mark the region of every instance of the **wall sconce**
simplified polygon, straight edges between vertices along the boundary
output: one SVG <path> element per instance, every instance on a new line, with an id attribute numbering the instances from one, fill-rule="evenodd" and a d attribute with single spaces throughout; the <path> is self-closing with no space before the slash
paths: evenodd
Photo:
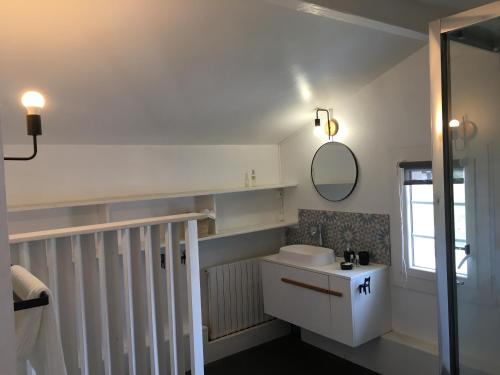
<path id="1" fill-rule="evenodd" d="M 327 121 L 324 126 L 324 130 L 325 132 L 328 136 L 329 141 L 332 141 L 334 136 L 338 133 L 339 127 L 338 121 L 334 118 L 330 118 L 330 110 L 325 109 L 321 108 L 317 108 L 316 111 L 315 127 L 320 127 L 321 125 L 321 121 L 319 118 L 319 112 L 326 112 L 327 116 Z"/>
<path id="2" fill-rule="evenodd" d="M 455 150 L 464 150 L 468 141 L 472 140 L 476 136 L 478 129 L 476 123 L 468 119 L 465 114 L 460 120 L 456 119 L 453 119 L 448 123 L 451 133 L 452 140 Z"/>
<path id="3" fill-rule="evenodd" d="M 456 128 L 460 126 L 461 124 L 461 122 L 460 121 L 456 119 L 452 119 L 449 123 L 449 126 L 452 128 Z"/>
<path id="4" fill-rule="evenodd" d="M 8 160 L 23 161 L 32 160 L 37 154 L 37 136 L 42 134 L 41 118 L 40 113 L 41 109 L 45 106 L 45 100 L 42 94 L 38 92 L 34 91 L 29 91 L 24 93 L 21 100 L 22 104 L 27 110 L 27 134 L 33 137 L 33 152 L 31 156 L 23 157 L 4 157 L 4 160 Z"/>

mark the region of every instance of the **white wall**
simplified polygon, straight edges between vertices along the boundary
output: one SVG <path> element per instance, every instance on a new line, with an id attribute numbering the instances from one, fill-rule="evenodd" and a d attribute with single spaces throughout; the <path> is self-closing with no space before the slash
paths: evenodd
<path id="1" fill-rule="evenodd" d="M 39 147 L 39 155 L 30 162 L 6 163 L 7 202 L 9 206 L 39 204 L 79 200 L 91 200 L 96 198 L 238 187 L 244 186 L 246 172 L 255 168 L 258 186 L 280 183 L 279 145 L 217 146 L 143 146 L 43 145 Z M 283 228 L 200 243 L 200 268 L 275 253 L 283 242 Z M 219 206 L 219 214 L 228 216 L 220 218 L 221 226 L 225 228 L 276 221 L 278 201 L 273 191 L 236 193 L 217 197 L 216 202 Z M 9 228 L 11 233 L 87 224 L 103 221 L 103 214 L 98 206 L 87 206 L 74 209 L 64 208 L 37 211 L 15 212 L 9 214 Z M 142 203 L 114 204 L 110 215 L 112 220 L 118 220 L 194 210 L 196 205 L 192 198 L 183 198 Z M 29 153 L 29 147 L 5 146 L 5 154 L 20 155 Z M 203 281 L 202 285 L 203 319 L 207 323 L 206 285 Z M 242 212 L 245 207 L 252 207 L 248 212 Z"/>
<path id="2" fill-rule="evenodd" d="M 2 159 L 0 162 L 0 331 L 2 335 L 0 342 L 0 368 L 2 373 L 7 375 L 16 374 L 15 347 L 13 344 L 15 341 L 13 304 L 10 267 L 11 261 L 8 246 L 7 225 L 5 211 L 6 213 L 4 178 L 4 163 Z M 2 149 L 2 136 L 0 131 L 0 154 Z"/>
<path id="3" fill-rule="evenodd" d="M 39 155 L 33 160 L 27 163 L 7 163 L 6 170 L 7 202 L 9 206 L 75 200 L 83 200 L 95 198 L 171 192 L 190 190 L 244 186 L 244 173 L 253 168 L 257 171 L 257 184 L 270 184 L 279 182 L 278 146 L 274 145 L 236 146 L 146 146 L 45 145 L 39 146 Z M 11 155 L 29 153 L 25 146 L 5 146 L 5 153 Z"/>
<path id="4" fill-rule="evenodd" d="M 340 124 L 340 130 L 335 139 L 351 148 L 356 156 L 359 164 L 359 177 L 358 184 L 352 195 L 344 201 L 335 203 L 324 200 L 315 191 L 310 178 L 310 163 L 317 148 L 324 142 L 313 134 L 313 116 L 309 125 L 280 144 L 282 173 L 284 181 L 296 181 L 300 186 L 286 197 L 286 213 L 289 218 L 295 216 L 299 208 L 371 213 L 384 213 L 390 215 L 392 260 L 392 315 L 393 329 L 426 341 L 437 341 L 437 315 L 433 281 L 410 279 L 406 280 L 402 275 L 401 238 L 398 180 L 396 164 L 401 160 L 431 160 L 428 61 L 428 49 L 423 48 L 375 80 L 343 103 L 330 103 Z"/>

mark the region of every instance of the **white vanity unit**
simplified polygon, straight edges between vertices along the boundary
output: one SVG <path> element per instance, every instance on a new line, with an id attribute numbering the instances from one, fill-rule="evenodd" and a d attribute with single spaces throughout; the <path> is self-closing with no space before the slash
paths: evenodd
<path id="1" fill-rule="evenodd" d="M 304 245 L 294 245 L 294 247 L 285 247 L 277 254 L 262 258 L 261 267 L 265 313 L 350 346 L 355 347 L 390 331 L 389 271 L 387 265 L 373 264 L 365 266 L 357 266 L 351 270 L 341 270 L 339 263 L 325 257 L 325 253 L 332 250 Z M 297 253 L 301 253 L 301 258 L 297 257 Z M 368 277 L 370 285 L 368 289 L 367 283 Z M 318 255 L 323 261 L 318 262 Z"/>

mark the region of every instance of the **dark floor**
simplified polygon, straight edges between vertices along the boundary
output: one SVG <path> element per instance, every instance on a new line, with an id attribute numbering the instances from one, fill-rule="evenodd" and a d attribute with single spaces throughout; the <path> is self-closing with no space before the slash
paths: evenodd
<path id="1" fill-rule="evenodd" d="M 251 375 L 283 374 L 290 375 L 316 374 L 363 375 L 377 375 L 376 373 L 319 349 L 303 342 L 299 338 L 290 335 L 261 345 L 209 364 L 205 368 L 205 374 L 210 375 Z"/>

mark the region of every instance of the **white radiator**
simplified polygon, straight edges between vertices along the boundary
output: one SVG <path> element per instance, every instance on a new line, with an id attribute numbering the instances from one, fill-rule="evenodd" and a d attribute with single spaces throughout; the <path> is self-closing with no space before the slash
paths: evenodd
<path id="1" fill-rule="evenodd" d="M 250 259 L 212 267 L 206 269 L 208 277 L 209 332 L 210 341 L 268 321 L 274 318 L 264 314 L 263 307 L 262 287 L 261 280 L 260 263 L 258 259 Z"/>

